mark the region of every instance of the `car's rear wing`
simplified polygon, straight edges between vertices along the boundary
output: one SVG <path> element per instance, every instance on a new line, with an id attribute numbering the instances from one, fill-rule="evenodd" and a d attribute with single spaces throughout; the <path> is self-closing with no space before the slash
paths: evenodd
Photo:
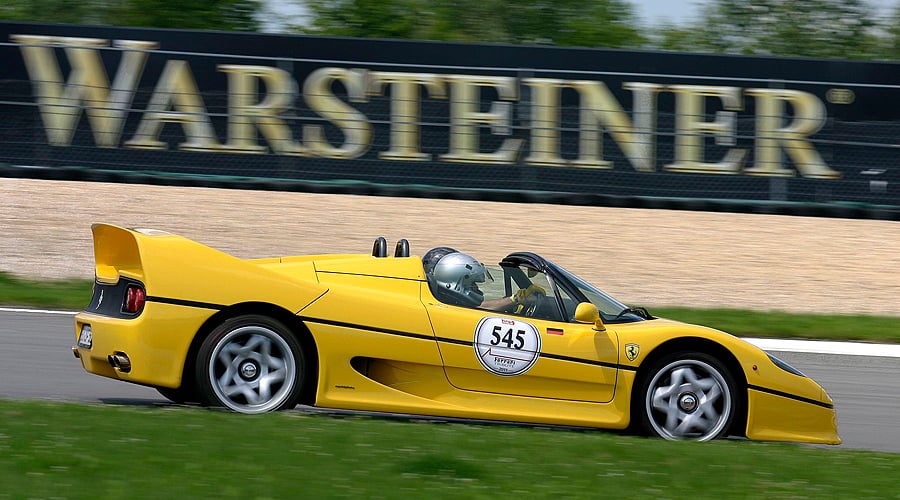
<path id="1" fill-rule="evenodd" d="M 143 280 L 144 276 L 139 246 L 137 240 L 138 231 L 126 229 L 106 224 L 92 224 L 95 262 L 95 276 L 99 282 L 114 283 L 118 281 L 120 275 L 136 279 Z"/>
<path id="2" fill-rule="evenodd" d="M 96 280 L 103 283 L 116 283 L 122 276 L 140 281 L 145 285 L 148 296 L 158 296 L 184 301 L 197 301 L 225 306 L 251 301 L 259 301 L 277 304 L 295 312 L 327 291 L 327 287 L 315 281 L 279 273 L 180 236 L 160 231 L 143 229 L 129 229 L 107 224 L 92 225 L 94 247 Z"/>

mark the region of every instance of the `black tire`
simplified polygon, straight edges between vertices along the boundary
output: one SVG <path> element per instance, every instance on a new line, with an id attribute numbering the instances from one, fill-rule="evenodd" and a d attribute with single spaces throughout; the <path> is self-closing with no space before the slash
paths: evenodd
<path id="1" fill-rule="evenodd" d="M 641 429 L 646 434 L 673 440 L 707 441 L 726 435 L 735 419 L 740 403 L 734 378 L 724 364 L 712 356 L 699 352 L 680 352 L 665 356 L 652 365 L 635 394 L 633 409 Z"/>
<path id="2" fill-rule="evenodd" d="M 254 414 L 292 408 L 297 404 L 305 379 L 305 362 L 302 348 L 293 333 L 280 322 L 272 318 L 256 315 L 247 315 L 228 319 L 213 330 L 203 342 L 199 351 L 196 363 L 196 376 L 201 402 L 209 406 L 223 406 L 240 413 Z"/>
<path id="3" fill-rule="evenodd" d="M 199 402 L 199 399 L 193 387 L 187 387 L 183 386 L 175 389 L 164 387 L 154 387 L 165 398 L 174 403 L 180 404 L 195 403 Z"/>

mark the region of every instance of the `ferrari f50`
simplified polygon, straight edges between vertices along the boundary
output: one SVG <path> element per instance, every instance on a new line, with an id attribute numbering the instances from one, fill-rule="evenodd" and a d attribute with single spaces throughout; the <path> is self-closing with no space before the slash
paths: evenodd
<path id="1" fill-rule="evenodd" d="M 171 401 L 226 407 L 240 413 L 260 413 L 306 405 L 328 408 L 613 429 L 630 428 L 668 439 L 707 440 L 732 434 L 760 440 L 839 444 L 833 401 L 818 384 L 781 360 L 723 331 L 655 317 L 643 308 L 628 307 L 581 278 L 533 252 L 514 252 L 490 266 L 450 247 L 437 247 L 419 256 L 411 254 L 409 242 L 401 239 L 390 253 L 383 237 L 375 240 L 372 252 L 241 259 L 179 236 L 159 231 L 95 224 L 93 230 L 96 279 L 90 305 L 76 316 L 74 353 L 89 373 L 153 387 Z"/>

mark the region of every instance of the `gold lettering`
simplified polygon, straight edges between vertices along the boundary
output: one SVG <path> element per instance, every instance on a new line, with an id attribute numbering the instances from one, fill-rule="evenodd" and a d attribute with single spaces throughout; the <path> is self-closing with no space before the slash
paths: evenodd
<path id="1" fill-rule="evenodd" d="M 737 87 L 717 86 L 673 85 L 668 87 L 676 96 L 675 158 L 673 163 L 664 166 L 665 170 L 678 172 L 735 174 L 739 173 L 747 151 L 743 149 L 729 149 L 722 161 L 718 163 L 704 162 L 704 134 L 714 135 L 718 144 L 723 145 L 735 140 L 734 111 L 742 110 L 741 89 Z M 727 111 L 720 111 L 714 121 L 705 121 L 705 101 L 706 97 L 718 97 Z"/>
<path id="2" fill-rule="evenodd" d="M 187 62 L 182 60 L 169 60 L 166 65 L 150 99 L 148 106 L 133 138 L 125 143 L 126 147 L 152 149 L 167 149 L 167 143 L 158 139 L 164 123 L 180 123 L 186 136 L 186 141 L 179 144 L 179 149 L 197 151 L 215 151 L 221 149 L 195 81 Z"/>
<path id="3" fill-rule="evenodd" d="M 70 146 L 83 109 L 86 113 L 93 133 L 95 144 L 101 147 L 116 147 L 119 143 L 125 118 L 130 107 L 148 55 L 146 51 L 159 48 L 156 42 L 129 40 L 115 40 L 114 47 L 123 49 L 122 59 L 111 87 L 97 47 L 108 47 L 108 41 L 100 39 L 42 36 L 35 35 L 12 35 L 10 39 L 19 44 L 29 75 L 35 86 L 39 108 L 49 144 L 57 146 Z M 54 51 L 55 46 L 64 47 L 71 67 L 68 81 L 64 85 L 59 64 Z"/>
<path id="4" fill-rule="evenodd" d="M 293 106 L 298 85 L 287 71 L 267 66 L 221 64 L 217 69 L 228 75 L 228 115 L 227 142 L 220 144 L 187 61 L 168 60 L 133 137 L 123 144 L 130 148 L 167 149 L 169 143 L 160 139 L 165 123 L 180 124 L 186 139 L 177 145 L 180 150 L 281 154 L 341 159 L 360 158 L 371 148 L 373 128 L 366 116 L 349 103 L 367 103 L 370 96 L 390 94 L 390 140 L 388 149 L 377 154 L 382 160 L 431 161 L 433 156 L 422 151 L 422 98 L 446 99 L 450 89 L 449 148 L 440 161 L 514 165 L 525 140 L 512 136 L 512 103 L 519 100 L 518 79 L 504 76 L 394 72 L 324 67 L 310 73 L 302 86 L 306 106 L 324 120 L 303 126 L 302 141 L 295 140 L 285 116 Z M 525 78 L 520 82 L 531 90 L 529 151 L 524 164 L 609 169 L 614 165 L 603 157 L 603 133 L 608 133 L 636 171 L 655 172 L 658 93 L 670 89 L 676 98 L 675 158 L 662 168 L 672 172 L 735 174 L 790 177 L 798 173 L 807 178 L 836 179 L 842 175 L 825 163 L 809 138 L 823 128 L 827 118 L 824 102 L 813 94 L 799 90 L 760 88 L 745 89 L 755 100 L 756 124 L 753 166 L 743 168 L 749 149 L 731 147 L 717 163 L 705 160 L 705 143 L 711 138 L 720 146 L 730 147 L 736 141 L 735 115 L 744 109 L 741 88 L 728 86 L 672 85 L 626 81 L 622 88 L 632 92 L 633 104 L 629 115 L 603 81 Z M 160 47 L 156 41 L 114 40 L 111 45 L 122 53 L 111 84 L 101 55 L 111 44 L 104 39 L 15 34 L 9 38 L 19 46 L 30 78 L 48 141 L 52 146 L 69 146 L 85 113 L 97 147 L 117 147 L 150 52 Z M 576 159 L 564 159 L 562 148 L 561 103 L 564 89 L 575 89 L 579 98 L 578 150 Z M 827 91 L 828 101 L 849 104 L 855 99 L 851 90 L 832 88 Z M 493 151 L 482 151 L 481 140 L 487 126 L 499 144 Z M 718 98 L 722 109 L 707 121 L 707 101 Z M 56 53 L 62 49 L 71 70 L 65 80 Z M 336 128 L 343 136 L 343 143 L 334 146 L 325 135 Z M 486 93 L 497 97 L 482 111 Z M 785 152 L 797 171 L 783 165 Z M 339 97 L 335 88 L 344 89 L 347 97 Z"/>
<path id="5" fill-rule="evenodd" d="M 565 79 L 525 78 L 522 83 L 532 88 L 530 140 L 530 154 L 523 160 L 529 165 L 562 166 L 569 164 L 560 154 L 560 102 L 561 90 L 568 85 Z"/>
<path id="6" fill-rule="evenodd" d="M 329 67 L 314 70 L 305 80 L 303 90 L 305 100 L 311 109 L 341 129 L 345 136 L 345 142 L 339 147 L 332 146 L 325 137 L 324 128 L 319 125 L 305 125 L 303 131 L 304 142 L 318 156 L 337 159 L 350 159 L 359 157 L 365 154 L 369 147 L 372 132 L 371 125 L 363 114 L 336 97 L 332 90 L 332 84 L 337 81 L 343 83 L 351 102 L 366 102 L 365 87 L 366 71 Z"/>
<path id="7" fill-rule="evenodd" d="M 782 148 L 785 150 L 802 176 L 811 178 L 832 179 L 840 178 L 841 174 L 827 165 L 807 138 L 820 130 L 825 123 L 827 116 L 824 104 L 815 96 L 807 92 L 784 89 L 752 88 L 747 90 L 747 94 L 756 97 L 756 133 L 754 166 L 744 171 L 751 175 L 782 176 L 794 176 L 793 170 L 782 167 Z M 793 110 L 793 121 L 785 126 L 781 126 L 784 120 L 784 103 L 791 103 Z"/>
<path id="8" fill-rule="evenodd" d="M 219 65 L 218 70 L 228 74 L 229 84 L 229 104 L 228 141 L 222 148 L 231 152 L 262 153 L 266 152 L 266 148 L 258 144 L 256 132 L 257 126 L 273 151 L 279 154 L 303 155 L 306 151 L 301 145 L 294 142 L 289 126 L 278 116 L 291 107 L 296 90 L 296 84 L 288 72 L 274 67 L 242 65 Z M 266 95 L 262 101 L 258 101 L 258 84 L 261 79 L 265 83 Z"/>
<path id="9" fill-rule="evenodd" d="M 420 151 L 420 113 L 419 86 L 424 86 L 430 97 L 442 99 L 448 97 L 441 75 L 426 73 L 381 72 L 370 72 L 368 78 L 368 95 L 381 95 L 384 85 L 391 86 L 391 120 L 390 149 L 379 153 L 379 158 L 390 160 L 430 161 L 432 156 Z"/>
<path id="10" fill-rule="evenodd" d="M 630 132 L 631 138 L 628 149 L 622 148 L 637 171 L 655 171 L 656 156 L 657 102 L 657 95 L 666 88 L 660 84 L 637 82 L 624 82 L 623 88 L 632 92 L 633 96 L 633 104 L 632 115 L 634 125 Z"/>
<path id="11" fill-rule="evenodd" d="M 622 87 L 634 93 L 634 126 L 630 123 L 627 116 L 607 89 L 594 84 L 599 82 L 571 81 L 552 79 L 525 78 L 523 83 L 533 88 L 531 136 L 531 153 L 525 160 L 528 164 L 555 166 L 566 165 L 589 168 L 612 168 L 612 163 L 602 159 L 602 148 L 601 129 L 597 126 L 598 122 L 610 125 L 615 138 L 637 170 L 655 171 L 656 94 L 662 89 L 662 85 L 643 83 L 627 82 Z M 572 161 L 564 160 L 560 153 L 560 91 L 564 88 L 575 88 L 582 99 L 579 159 Z"/>
<path id="12" fill-rule="evenodd" d="M 576 166 L 592 168 L 612 168 L 612 163 L 602 158 L 602 139 L 601 132 L 605 127 L 636 171 L 655 172 L 655 124 L 656 94 L 662 89 L 661 85 L 645 83 L 626 83 L 624 87 L 634 92 L 634 109 L 637 125 L 633 125 L 628 116 L 604 83 L 597 81 L 577 80 L 570 84 L 578 91 L 581 99 L 579 141 L 579 158 L 571 163 Z"/>
<path id="13" fill-rule="evenodd" d="M 511 164 L 515 162 L 516 156 L 523 143 L 522 139 L 506 139 L 495 152 L 486 153 L 480 151 L 479 142 L 480 126 L 491 126 L 495 135 L 511 135 L 511 119 L 509 102 L 500 102 L 517 100 L 518 96 L 515 78 L 474 75 L 450 75 L 446 78 L 451 82 L 450 129 L 450 145 L 448 153 L 440 156 L 440 160 L 455 162 L 471 162 L 495 164 Z M 501 101 L 493 101 L 489 112 L 476 111 L 480 108 L 480 92 L 482 87 L 495 88 Z"/>

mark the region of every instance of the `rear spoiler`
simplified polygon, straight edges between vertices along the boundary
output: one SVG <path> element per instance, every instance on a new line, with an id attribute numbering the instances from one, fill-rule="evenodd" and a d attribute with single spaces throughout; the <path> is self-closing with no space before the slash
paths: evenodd
<path id="1" fill-rule="evenodd" d="M 317 281 L 275 272 L 250 260 L 244 260 L 181 236 L 155 230 L 124 228 L 107 224 L 93 224 L 92 228 L 95 260 L 95 273 L 97 282 L 115 284 L 121 276 L 144 282 L 148 296 L 161 296 L 184 301 L 209 302 L 221 305 L 227 305 L 251 301 L 277 304 L 295 313 L 328 290 Z"/>
<path id="2" fill-rule="evenodd" d="M 140 280 L 144 280 L 144 272 L 141 258 L 137 232 L 108 224 L 93 224 L 92 228 L 95 262 L 95 274 L 98 281 L 108 283 L 116 283 L 120 275 Z"/>

